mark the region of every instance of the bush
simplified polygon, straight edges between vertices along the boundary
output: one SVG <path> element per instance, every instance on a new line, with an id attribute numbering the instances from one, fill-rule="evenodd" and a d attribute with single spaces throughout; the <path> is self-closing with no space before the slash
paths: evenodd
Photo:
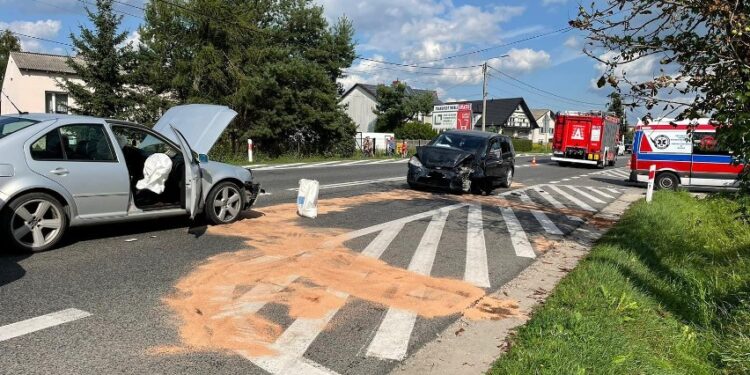
<path id="1" fill-rule="evenodd" d="M 400 126 L 395 130 L 394 134 L 397 139 L 413 139 L 430 140 L 434 138 L 439 134 L 434 130 L 430 124 L 428 124 L 417 122 L 409 122 Z"/>
<path id="2" fill-rule="evenodd" d="M 512 139 L 513 146 L 516 152 L 530 152 L 532 151 L 533 143 L 531 140 L 525 139 L 519 139 L 513 138 L 515 139 Z"/>

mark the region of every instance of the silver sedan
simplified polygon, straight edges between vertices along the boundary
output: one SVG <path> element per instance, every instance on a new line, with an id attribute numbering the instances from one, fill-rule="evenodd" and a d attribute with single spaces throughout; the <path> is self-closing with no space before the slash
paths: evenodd
<path id="1" fill-rule="evenodd" d="M 213 224 L 229 223 L 239 219 L 242 210 L 249 208 L 257 198 L 260 188 L 249 169 L 209 161 L 206 155 L 237 113 L 227 107 L 210 105 L 187 105 L 174 107 L 165 113 L 153 129 L 123 121 L 80 116 L 53 114 L 25 114 L 0 116 L 0 248 L 10 247 L 25 251 L 41 251 L 55 247 L 68 227 L 185 215 L 194 218 L 201 213 Z M 172 165 L 171 171 L 162 180 L 159 189 L 140 189 L 137 185 L 144 177 L 145 160 L 155 154 L 167 155 Z"/>

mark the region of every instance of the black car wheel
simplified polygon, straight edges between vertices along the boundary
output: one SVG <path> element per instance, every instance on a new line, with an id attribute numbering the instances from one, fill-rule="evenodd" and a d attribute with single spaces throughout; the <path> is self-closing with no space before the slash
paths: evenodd
<path id="1" fill-rule="evenodd" d="M 11 246 L 15 249 L 27 252 L 38 252 L 51 249 L 59 242 L 67 229 L 68 219 L 61 203 L 51 195 L 44 193 L 29 193 L 18 198 L 9 203 L 5 210 L 0 214 L 1 231 L 10 241 Z"/>
<path id="2" fill-rule="evenodd" d="M 654 182 L 656 189 L 661 190 L 677 190 L 679 183 L 679 179 L 675 174 L 667 172 L 663 172 L 656 176 L 656 178 Z"/>
<path id="3" fill-rule="evenodd" d="M 511 187 L 514 174 L 514 170 L 513 169 L 509 169 L 502 181 L 501 186 L 501 187 L 505 188 L 509 188 Z"/>

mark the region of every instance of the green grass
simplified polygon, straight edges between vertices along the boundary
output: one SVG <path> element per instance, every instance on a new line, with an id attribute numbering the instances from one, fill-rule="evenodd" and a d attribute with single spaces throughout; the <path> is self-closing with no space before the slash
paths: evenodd
<path id="1" fill-rule="evenodd" d="M 512 340 L 511 350 L 495 363 L 490 374 L 750 374 L 750 227 L 739 213 L 741 206 L 737 201 L 721 197 L 697 199 L 686 193 L 658 192 L 652 205 L 638 202 L 625 214 L 620 223 L 599 241 L 587 258 L 563 280 L 546 302 Z"/>

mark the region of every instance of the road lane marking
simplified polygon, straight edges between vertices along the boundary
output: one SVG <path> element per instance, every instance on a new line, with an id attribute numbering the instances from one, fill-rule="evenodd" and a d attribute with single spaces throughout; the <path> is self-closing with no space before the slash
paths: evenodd
<path id="1" fill-rule="evenodd" d="M 532 209 L 531 212 L 542 226 L 547 233 L 555 235 L 563 235 L 563 233 L 552 221 L 544 212 L 537 210 Z M 518 195 L 523 202 L 527 204 L 534 204 L 531 198 L 524 192 L 519 192 Z"/>
<path id="2" fill-rule="evenodd" d="M 291 167 L 297 166 L 305 164 L 306 163 L 289 163 L 291 164 L 272 165 L 255 169 L 257 171 L 273 170 L 280 169 L 287 169 Z"/>
<path id="3" fill-rule="evenodd" d="M 536 191 L 549 203 L 554 207 L 558 209 L 566 209 L 566 206 L 561 203 L 555 199 L 552 195 L 545 191 L 540 187 L 535 190 Z"/>
<path id="4" fill-rule="evenodd" d="M 249 314 L 255 314 L 268 303 L 259 299 L 259 297 L 271 295 L 278 293 L 285 289 L 295 281 L 299 277 L 295 275 L 291 275 L 277 283 L 262 283 L 257 285 L 247 292 L 238 298 L 235 302 L 228 306 L 223 307 L 221 313 L 212 316 L 212 319 L 219 319 L 231 316 L 242 318 Z"/>
<path id="5" fill-rule="evenodd" d="M 0 342 L 31 333 L 84 318 L 93 314 L 74 308 L 64 310 L 32 318 L 0 327 Z"/>
<path id="6" fill-rule="evenodd" d="M 319 187 L 320 190 L 347 187 L 372 184 L 386 182 L 402 181 L 406 180 L 406 177 L 394 177 L 390 178 L 387 178 L 368 180 L 355 181 L 340 183 L 321 185 Z M 286 191 L 298 191 L 298 188 L 290 188 Z"/>
<path id="7" fill-rule="evenodd" d="M 574 186 L 566 185 L 565 187 L 590 200 L 596 203 L 605 204 L 606 202 Z"/>
<path id="8" fill-rule="evenodd" d="M 387 227 L 380 232 L 374 240 L 370 242 L 366 248 L 362 251 L 362 255 L 372 257 L 376 259 L 380 257 L 403 228 L 405 224 L 404 222 L 397 222 Z"/>
<path id="9" fill-rule="evenodd" d="M 616 194 L 620 194 L 620 191 L 616 190 L 617 189 L 607 188 L 607 190 L 611 192 Z"/>
<path id="10" fill-rule="evenodd" d="M 585 187 L 586 189 L 606 198 L 613 199 L 615 199 L 615 197 L 604 192 L 593 187 Z"/>
<path id="11" fill-rule="evenodd" d="M 351 161 L 342 163 L 337 165 L 338 166 L 348 166 L 357 164 L 366 163 L 370 161 L 371 160 L 359 160 L 355 161 Z"/>
<path id="12" fill-rule="evenodd" d="M 331 161 L 327 162 L 319 162 L 307 164 L 302 165 L 289 168 L 285 168 L 288 169 L 299 169 L 314 168 L 324 166 L 328 166 L 328 165 L 340 163 L 340 161 Z"/>
<path id="13" fill-rule="evenodd" d="M 584 202 L 574 197 L 556 186 L 550 185 L 545 185 L 556 192 L 560 195 L 587 211 L 596 212 L 597 210 L 592 207 Z"/>
<path id="14" fill-rule="evenodd" d="M 502 215 L 510 234 L 512 245 L 517 256 L 528 258 L 536 258 L 536 254 L 534 252 L 523 228 L 511 208 L 501 207 Z"/>
<path id="15" fill-rule="evenodd" d="M 491 286 L 489 278 L 486 246 L 483 225 L 482 209 L 481 205 L 470 205 L 467 222 L 467 253 L 464 280 L 479 287 L 488 288 Z"/>
<path id="16" fill-rule="evenodd" d="M 375 357 L 383 359 L 402 360 L 406 355 L 410 338 L 418 315 L 415 312 L 392 308 L 387 312 L 367 350 L 367 356 Z M 409 265 L 408 270 L 417 273 L 429 276 L 432 268 L 440 239 L 446 223 L 449 211 L 439 211 L 434 215 L 425 232 Z"/>

